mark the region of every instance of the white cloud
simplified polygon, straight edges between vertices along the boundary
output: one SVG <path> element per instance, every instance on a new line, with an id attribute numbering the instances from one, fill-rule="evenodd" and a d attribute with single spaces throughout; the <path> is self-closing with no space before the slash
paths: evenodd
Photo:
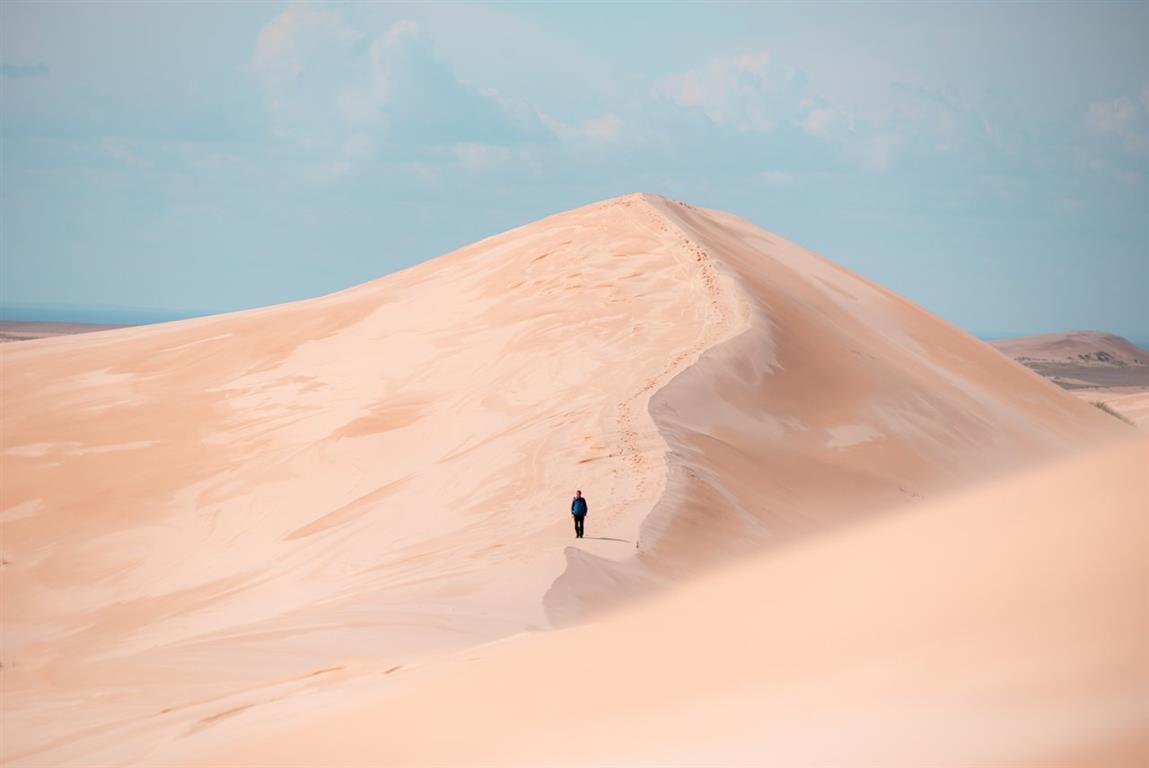
<path id="1" fill-rule="evenodd" d="M 357 133 L 352 135 L 345 141 L 342 149 L 342 153 L 345 158 L 358 160 L 367 159 L 373 157 L 375 153 L 375 143 L 371 136 L 363 133 Z"/>
<path id="2" fill-rule="evenodd" d="M 787 186 L 793 183 L 795 179 L 793 175 L 789 173 L 780 171 L 764 171 L 758 174 L 759 179 L 771 186 Z"/>
<path id="3" fill-rule="evenodd" d="M 350 174 L 355 168 L 383 154 L 393 161 L 397 149 L 428 148 L 434 156 L 476 171 L 507 161 L 503 154 L 519 137 L 516 120 L 497 100 L 464 82 L 440 59 L 417 23 L 403 20 L 373 28 L 355 29 L 333 10 L 293 4 L 261 30 L 251 59 L 267 91 L 267 107 L 273 119 L 273 134 L 314 156 L 309 165 L 315 177 L 326 181 Z M 570 134 L 607 142 L 617 135 L 622 122 L 614 115 L 603 115 L 569 128 Z M 537 133 L 538 116 L 528 113 Z"/>
<path id="4" fill-rule="evenodd" d="M 874 131 L 862 137 L 850 146 L 847 151 L 857 164 L 866 170 L 876 173 L 885 173 L 889 171 L 893 164 L 895 152 L 904 141 L 894 133 Z"/>
<path id="5" fill-rule="evenodd" d="M 701 110 L 712 122 L 746 132 L 767 132 L 781 119 L 788 119 L 798 106 L 796 69 L 775 64 L 769 52 L 760 51 L 728 59 L 713 59 L 700 69 L 667 79 L 662 86 L 663 91 L 679 106 Z"/>
<path id="6" fill-rule="evenodd" d="M 341 88 L 336 98 L 337 109 L 345 121 L 353 125 L 368 125 L 377 123 L 384 117 L 384 108 L 391 99 L 389 58 L 395 49 L 406 42 L 417 38 L 419 34 L 418 24 L 404 20 L 395 23 L 371 41 L 368 62 L 362 77 L 357 81 Z"/>
<path id="7" fill-rule="evenodd" d="M 120 140 L 111 138 L 105 138 L 103 142 L 104 149 L 110 156 L 127 165 L 137 168 L 150 168 L 151 164 L 148 160 L 142 157 L 128 147 L 125 143 Z"/>
<path id="8" fill-rule="evenodd" d="M 260 30 L 252 59 L 252 65 L 259 74 L 269 81 L 278 82 L 290 81 L 298 77 L 304 69 L 304 50 L 310 42 L 333 41 L 342 45 L 354 44 L 362 38 L 361 34 L 346 23 L 338 14 L 301 2 L 290 5 Z"/>
<path id="9" fill-rule="evenodd" d="M 1130 169 L 1126 167 L 1118 166 L 1103 159 L 1095 158 L 1088 161 L 1087 165 L 1090 170 L 1100 175 L 1110 177 L 1130 186 L 1135 185 L 1140 183 L 1142 179 L 1142 174 L 1135 170 Z"/>
<path id="10" fill-rule="evenodd" d="M 612 141 L 618 138 L 622 125 L 622 121 L 617 115 L 608 114 L 603 116 L 584 121 L 580 127 L 581 133 L 588 138 L 600 141 Z"/>
<path id="11" fill-rule="evenodd" d="M 190 165 L 198 170 L 209 171 L 233 171 L 244 167 L 245 163 L 242 157 L 234 154 L 215 152 L 203 152 L 192 149 L 184 152 L 186 158 Z"/>
<path id="12" fill-rule="evenodd" d="M 1121 141 L 1129 152 L 1140 155 L 1149 155 L 1149 84 L 1146 84 L 1136 98 L 1121 97 L 1113 100 L 1094 102 L 1089 105 L 1086 115 L 1086 121 L 1092 132 L 1100 136 L 1117 139 Z"/>
<path id="13" fill-rule="evenodd" d="M 844 129 L 852 131 L 854 127 L 854 119 L 850 114 L 841 108 L 830 106 L 811 106 L 805 117 L 800 123 L 803 130 L 812 135 L 821 138 L 829 138 L 839 130 Z"/>
<path id="14" fill-rule="evenodd" d="M 1136 119 L 1139 111 L 1137 104 L 1128 98 L 1121 98 L 1112 101 L 1091 103 L 1088 109 L 1088 119 L 1090 127 L 1098 133 L 1109 135 L 1120 135 L 1127 131 Z"/>
<path id="15" fill-rule="evenodd" d="M 536 112 L 536 118 L 555 136 L 564 140 L 584 139 L 599 142 L 609 142 L 617 140 L 620 136 L 623 124 L 621 118 L 614 114 L 607 114 L 585 120 L 573 126 L 555 119 L 544 113 Z"/>
<path id="16" fill-rule="evenodd" d="M 450 147 L 451 152 L 466 169 L 473 171 L 484 171 L 503 164 L 512 159 L 513 153 L 509 147 L 491 145 L 480 143 L 459 143 Z"/>
<path id="17" fill-rule="evenodd" d="M 391 46 L 396 44 L 404 39 L 410 39 L 418 36 L 420 32 L 419 26 L 416 22 L 409 20 L 401 20 L 392 24 L 382 39 L 385 45 Z"/>
<path id="18" fill-rule="evenodd" d="M 702 68 L 665 81 L 662 89 L 680 106 L 700 110 L 714 123 L 744 132 L 762 133 L 784 124 L 796 127 L 808 136 L 831 145 L 847 160 L 866 171 L 884 174 L 892 165 L 896 151 L 906 140 L 895 126 L 859 119 L 853 109 L 831 102 L 809 90 L 805 73 L 782 63 L 771 54 L 763 51 L 729 59 L 715 59 Z"/>

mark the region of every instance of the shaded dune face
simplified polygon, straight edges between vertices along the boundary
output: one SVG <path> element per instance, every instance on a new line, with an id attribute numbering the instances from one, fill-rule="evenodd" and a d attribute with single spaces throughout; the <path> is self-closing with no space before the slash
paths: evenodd
<path id="1" fill-rule="evenodd" d="M 678 375 L 651 400 L 651 413 L 668 446 L 666 491 L 642 524 L 639 556 L 627 563 L 613 563 L 577 550 L 569 553 L 569 567 L 546 598 L 554 622 L 573 621 L 644 590 L 740 554 L 788 542 L 796 536 L 924 500 L 1122 432 L 1088 409 L 1070 403 L 1064 392 L 965 333 L 907 301 L 807 251 L 731 215 L 658 199 L 651 202 L 720 272 L 734 280 L 749 311 L 740 334 L 709 349 L 696 363 Z"/>
<path id="2" fill-rule="evenodd" d="M 381 657 L 397 664 L 432 653 L 564 622 L 734 556 L 872 512 L 902 505 L 1117 433 L 1121 426 L 917 307 L 737 218 L 644 195 L 630 195 L 543 219 L 391 276 L 325 297 L 233 314 L 0 347 L 0 518 L 4 757 L 19 764 L 141 759 L 155 745 L 213 728 L 215 714 L 283 695 L 284 686 L 318 684 L 345 659 Z M 579 487 L 589 498 L 588 538 L 570 548 L 569 497 Z"/>
<path id="3" fill-rule="evenodd" d="M 137 746 L 192 725 L 189 705 L 309 675 L 337 660 L 367 655 L 395 661 L 547 625 L 541 596 L 564 568 L 563 547 L 571 540 L 569 499 L 578 486 L 591 498 L 591 547 L 605 557 L 630 557 L 638 526 L 662 490 L 664 446 L 646 409 L 649 397 L 707 348 L 737 331 L 733 318 L 714 314 L 702 286 L 704 269 L 661 215 L 641 197 L 629 197 L 554 216 L 383 279 L 319 299 L 212 318 L 11 345 L 3 351 L 2 476 L 4 743 L 6 757 L 57 762 L 88 755 L 94 725 L 109 742 L 133 729 L 139 711 L 169 713 L 142 737 L 120 737 Z M 67 733 L 85 734 L 68 748 L 53 746 Z M 52 724 L 36 715 L 54 705 Z"/>

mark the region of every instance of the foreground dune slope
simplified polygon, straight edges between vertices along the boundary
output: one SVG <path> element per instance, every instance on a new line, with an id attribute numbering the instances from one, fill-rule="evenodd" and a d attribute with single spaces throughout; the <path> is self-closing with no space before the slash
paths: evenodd
<path id="1" fill-rule="evenodd" d="M 589 551 L 569 551 L 570 566 L 547 596 L 551 619 L 561 624 L 627 595 L 636 586 L 676 579 L 714 562 L 873 512 L 921 502 L 935 495 L 1107 437 L 1126 433 L 1129 428 L 1081 404 L 1052 384 L 919 307 L 735 216 L 654 198 L 652 204 L 736 280 L 750 306 L 744 331 L 715 345 L 653 397 L 649 409 L 668 445 L 666 490 L 642 526 L 638 556 L 624 563 L 605 562 Z"/>
<path id="2" fill-rule="evenodd" d="M 318 299 L 210 318 L 14 344 L 0 348 L 0 513 L 3 709 L 0 759 L 17 764 L 59 765 L 142 760 L 153 748 L 207 731 L 253 702 L 295 698 L 343 679 L 361 658 L 399 666 L 440 651 L 577 620 L 619 600 L 775 542 L 923 498 L 1119 434 L 1126 428 L 923 310 L 733 216 L 633 194 L 547 218 L 385 278 Z M 567 500 L 577 486 L 591 498 L 590 537 L 571 547 Z"/>
<path id="3" fill-rule="evenodd" d="M 283 705 L 268 712 L 239 715 L 175 760 L 175 764 L 235 766 L 566 765 L 923 766 L 1137 766 L 1149 761 L 1149 522 L 1148 442 L 1142 438 L 1006 479 L 971 492 L 839 531 L 702 579 L 602 622 L 545 634 L 526 635 L 461 653 L 439 664 L 400 670 L 324 696 L 304 713 Z M 284 719 L 252 738 L 249 724 Z"/>
<path id="4" fill-rule="evenodd" d="M 1149 391 L 1120 392 L 1111 392 L 1092 390 L 1072 392 L 1077 398 L 1092 403 L 1103 403 L 1128 422 L 1143 430 L 1149 430 Z"/>

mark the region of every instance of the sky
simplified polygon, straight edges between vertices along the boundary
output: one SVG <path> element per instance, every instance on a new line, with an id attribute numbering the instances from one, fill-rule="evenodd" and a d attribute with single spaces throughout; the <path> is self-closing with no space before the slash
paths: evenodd
<path id="1" fill-rule="evenodd" d="M 363 282 L 558 211 L 629 192 L 652 192 L 741 215 L 915 301 L 970 332 L 987 337 L 1094 328 L 1149 341 L 1149 3 L 775 4 L 422 4 L 5 2 L 0 5 L 0 315 L 102 321 L 222 312 L 315 296 Z"/>

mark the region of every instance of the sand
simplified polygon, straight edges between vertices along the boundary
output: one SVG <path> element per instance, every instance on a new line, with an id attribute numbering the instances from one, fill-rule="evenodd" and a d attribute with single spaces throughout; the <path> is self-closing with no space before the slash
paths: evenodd
<path id="1" fill-rule="evenodd" d="M 993 346 L 1086 402 L 1103 403 L 1135 426 L 1149 429 L 1149 353 L 1117 335 L 1090 331 L 1022 337 L 991 342 Z"/>
<path id="2" fill-rule="evenodd" d="M 1140 429 L 1149 430 L 1149 390 L 1145 390 L 1133 388 L 1117 388 L 1113 389 L 1082 389 L 1074 390 L 1072 394 L 1089 403 L 1103 403 L 1129 422 Z"/>
<path id="3" fill-rule="evenodd" d="M 1116 335 L 1093 331 L 1079 331 L 1066 333 L 1046 334 L 993 341 L 989 343 L 1002 352 L 1067 390 L 1136 391 L 1149 391 L 1149 352 Z"/>
<path id="4" fill-rule="evenodd" d="M 1060 766 L 1138 766 L 1149 762 L 1149 520 L 1147 516 L 1149 441 L 1142 438 L 814 540 L 708 577 L 597 624 L 552 633 L 524 635 L 455 655 L 437 664 L 375 672 L 355 688 L 317 692 L 306 711 L 287 703 L 269 705 L 271 712 L 240 712 L 173 764 L 190 766 L 617 765 L 676 766 Z M 252 738 L 247 724 L 280 719 L 275 726 Z"/>
<path id="5" fill-rule="evenodd" d="M 1140 348 L 1118 335 L 1096 331 L 1075 331 L 1069 332 L 1044 334 L 991 341 L 991 345 L 1013 358 L 1021 361 L 1037 363 L 1072 364 L 1083 366 L 1108 367 L 1149 367 L 1149 351 Z"/>
<path id="6" fill-rule="evenodd" d="M 738 218 L 646 195 L 629 195 L 549 217 L 393 275 L 323 298 L 220 316 L 7 345 L 0 348 L 0 588 L 2 680 L 0 760 L 9 765 L 158 765 L 222 744 L 214 736 L 228 720 L 243 721 L 245 740 L 275 731 L 279 706 L 307 712 L 362 685 L 376 694 L 377 671 L 437 663 L 485 643 L 626 611 L 722 566 L 932 501 L 955 490 L 1107 443 L 1131 430 L 913 304 Z M 589 499 L 588 538 L 575 542 L 567 508 L 576 487 Z"/>

